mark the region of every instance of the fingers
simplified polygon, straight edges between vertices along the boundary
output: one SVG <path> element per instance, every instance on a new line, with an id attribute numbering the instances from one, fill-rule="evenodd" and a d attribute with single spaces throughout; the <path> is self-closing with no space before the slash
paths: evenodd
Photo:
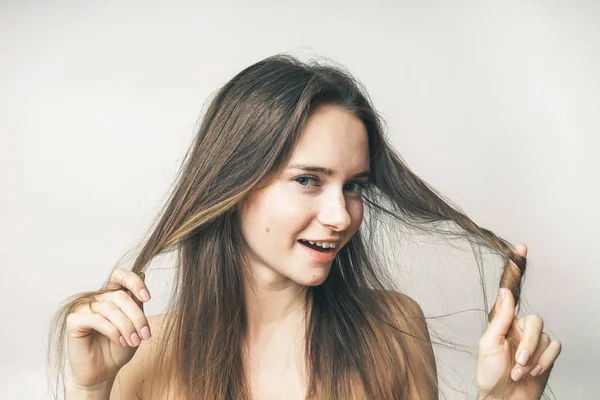
<path id="1" fill-rule="evenodd" d="M 506 288 L 501 288 L 494 308 L 495 312 L 494 318 L 490 322 L 486 330 L 480 340 L 480 348 L 490 348 L 503 343 L 506 336 L 510 329 L 515 317 L 515 299 L 512 291 Z M 520 242 L 515 248 L 515 252 L 522 257 L 526 257 L 527 253 L 527 246 Z M 508 263 L 508 268 L 516 269 L 515 273 L 519 273 L 518 268 L 511 259 Z"/>
<path id="2" fill-rule="evenodd" d="M 560 354 L 562 350 L 562 344 L 557 340 L 551 340 L 547 348 L 543 351 L 531 373 L 532 376 L 538 376 L 550 370 L 556 360 Z"/>
<path id="3" fill-rule="evenodd" d="M 516 364 L 510 374 L 513 381 L 518 381 L 528 374 L 534 377 L 550 373 L 556 360 L 562 351 L 562 344 L 556 340 L 551 340 L 549 336 L 543 332 L 544 326 L 544 320 L 538 315 L 530 315 L 516 320 L 517 334 L 519 345 L 515 357 Z M 506 291 L 506 298 L 502 301 L 500 295 L 495 307 L 497 312 L 480 341 L 480 350 L 493 347 L 498 344 L 497 338 L 500 344 L 509 330 L 515 317 L 514 309 L 515 303 L 511 290 L 501 289 L 501 293 Z M 522 257 L 526 257 L 528 250 L 526 244 L 520 243 L 515 246 L 515 253 Z M 509 260 L 509 267 L 516 267 L 513 262 Z"/>
<path id="4" fill-rule="evenodd" d="M 516 253 L 523 257 L 526 257 L 528 249 L 526 245 L 522 243 L 520 243 L 515 246 Z"/>
<path id="5" fill-rule="evenodd" d="M 543 319 L 537 315 L 530 315 L 522 319 L 523 328 L 522 338 L 517 351 L 515 358 L 518 364 L 511 370 L 511 377 L 514 381 L 518 381 L 528 373 L 535 377 L 540 375 L 545 372 L 549 371 L 560 354 L 562 350 L 562 344 L 556 340 L 551 340 L 549 336 L 543 332 Z"/>
<path id="6" fill-rule="evenodd" d="M 535 368 L 540 357 L 547 348 L 551 341 L 548 335 L 542 332 L 538 337 L 537 344 L 533 350 L 524 348 L 521 343 L 519 346 L 519 350 L 517 350 L 515 358 L 520 360 L 513 368 L 510 375 L 513 381 L 518 381 Z M 527 358 L 527 362 L 523 363 L 524 359 L 520 357 L 522 351 L 526 351 L 529 356 Z"/>
<path id="7" fill-rule="evenodd" d="M 72 313 L 68 315 L 66 320 L 67 330 L 71 336 L 76 338 L 87 335 L 93 330 L 97 331 L 111 340 L 120 345 L 123 346 L 119 339 L 121 335 L 120 331 L 109 321 L 100 314 L 82 313 Z"/>
<path id="8" fill-rule="evenodd" d="M 150 338 L 151 334 L 145 314 L 132 297 L 123 291 L 114 291 L 105 293 L 97 297 L 98 301 L 91 303 L 90 308 L 93 313 L 102 315 L 105 318 L 117 328 L 129 346 L 136 347 L 141 343 L 141 340 L 146 340 Z"/>
<path id="9" fill-rule="evenodd" d="M 544 325 L 543 320 L 539 315 L 530 315 L 519 319 L 517 324 L 522 330 L 521 340 L 515 356 L 515 361 L 521 365 L 526 366 L 531 356 L 538 347 L 538 344 L 543 333 L 543 329 Z"/>
<path id="10" fill-rule="evenodd" d="M 138 276 L 135 272 L 122 268 L 116 268 L 112 273 L 109 281 L 107 285 L 107 289 L 118 289 L 122 287 L 128 289 L 140 302 L 146 302 L 150 300 L 150 293 L 142 277 Z"/>
<path id="11" fill-rule="evenodd" d="M 489 324 L 486 330 L 480 340 L 480 346 L 487 347 L 497 346 L 504 342 L 505 337 L 508 332 L 515 317 L 515 312 L 514 297 L 511 291 L 505 288 L 501 288 L 498 297 L 495 307 L 497 311 L 495 316 Z"/>

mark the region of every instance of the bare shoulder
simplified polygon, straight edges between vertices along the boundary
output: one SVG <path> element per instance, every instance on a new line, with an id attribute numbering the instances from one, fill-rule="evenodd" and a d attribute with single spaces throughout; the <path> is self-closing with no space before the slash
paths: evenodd
<path id="1" fill-rule="evenodd" d="M 151 339 L 142 342 L 132 359 L 119 371 L 112 389 L 110 398 L 111 400 L 134 399 L 140 399 L 144 382 L 147 381 L 150 366 L 154 365 L 157 355 L 158 344 L 163 335 L 167 314 L 160 314 L 147 317 L 151 335 Z"/>
<path id="2" fill-rule="evenodd" d="M 398 307 L 398 311 L 402 313 L 403 317 L 411 321 L 413 326 L 416 328 L 417 332 L 413 332 L 422 338 L 428 340 L 430 339 L 426 320 L 422 307 L 411 297 L 405 294 L 397 292 L 389 292 L 392 296 L 396 298 L 396 306 Z"/>
<path id="3" fill-rule="evenodd" d="M 436 362 L 428 327 L 424 313 L 420 305 L 414 299 L 407 295 L 397 292 L 387 291 L 385 297 L 392 305 L 397 316 L 397 320 L 401 325 L 403 330 L 407 331 L 410 335 L 404 336 L 404 340 L 408 341 L 411 345 L 410 350 L 407 354 L 409 358 L 408 379 L 408 387 L 414 388 L 409 394 L 408 399 L 415 400 L 434 399 L 438 398 Z"/>
<path id="4" fill-rule="evenodd" d="M 414 318 L 418 320 L 425 322 L 425 317 L 422 309 L 420 305 L 414 299 L 407 295 L 402 293 L 396 292 L 389 292 L 397 298 L 398 304 L 402 311 L 404 311 L 406 316 Z"/>
<path id="5" fill-rule="evenodd" d="M 395 312 L 400 313 L 405 317 L 412 318 L 416 320 L 426 320 L 421 306 L 415 300 L 406 294 L 395 291 L 386 291 L 385 293 L 379 292 L 384 302 L 389 306 L 393 308 Z"/>
<path id="6" fill-rule="evenodd" d="M 422 314 L 422 310 L 419 304 L 411 297 L 406 294 L 394 291 L 388 291 L 388 295 L 389 294 L 397 299 L 401 307 L 411 311 L 417 312 Z"/>

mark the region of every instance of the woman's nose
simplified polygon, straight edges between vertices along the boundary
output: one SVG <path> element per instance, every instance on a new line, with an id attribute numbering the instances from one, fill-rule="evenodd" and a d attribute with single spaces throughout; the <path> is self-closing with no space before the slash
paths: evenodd
<path id="1" fill-rule="evenodd" d="M 349 226 L 351 222 L 350 214 L 348 213 L 346 201 L 343 193 L 336 193 L 324 198 L 318 220 L 324 225 L 329 226 L 338 231 L 345 231 Z"/>

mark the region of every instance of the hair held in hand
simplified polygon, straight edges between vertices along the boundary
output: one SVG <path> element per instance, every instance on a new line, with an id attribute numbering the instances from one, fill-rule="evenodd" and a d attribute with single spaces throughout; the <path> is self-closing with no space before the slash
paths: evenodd
<path id="1" fill-rule="evenodd" d="M 243 341 L 246 330 L 243 283 L 248 274 L 246 254 L 235 209 L 252 191 L 269 182 L 286 166 L 310 112 L 326 105 L 338 105 L 350 111 L 364 123 L 368 136 L 370 159 L 370 184 L 363 194 L 365 218 L 359 230 L 338 253 L 325 282 L 308 290 L 306 339 L 307 399 L 409 399 L 408 388 L 417 388 L 423 399 L 438 399 L 439 391 L 436 367 L 422 342 L 430 339 L 423 327 L 424 317 L 402 299 L 391 283 L 388 268 L 378 255 L 378 236 L 408 231 L 468 242 L 477 256 L 484 249 L 505 261 L 500 286 L 510 289 L 518 303 L 527 260 L 514 253 L 510 243 L 478 225 L 413 172 L 390 145 L 381 119 L 362 85 L 341 67 L 318 61 L 302 62 L 288 55 L 277 55 L 253 64 L 228 81 L 213 97 L 163 207 L 141 245 L 131 268 L 137 274 L 144 272 L 156 256 L 172 252 L 177 255 L 173 290 L 155 364 L 146 366 L 153 386 L 143 398 L 164 398 L 165 392 L 176 393 L 178 399 L 249 399 L 248 374 L 244 361 Z M 58 383 L 64 367 L 65 318 L 77 305 L 110 288 L 70 298 L 57 313 L 51 330 L 50 353 Z M 480 275 L 484 268 L 477 257 Z"/>

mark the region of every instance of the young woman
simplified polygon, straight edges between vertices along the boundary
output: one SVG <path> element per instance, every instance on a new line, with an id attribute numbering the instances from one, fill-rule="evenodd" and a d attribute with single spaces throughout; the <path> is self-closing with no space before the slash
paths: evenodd
<path id="1" fill-rule="evenodd" d="M 426 232 L 462 238 L 494 252 L 506 261 L 499 295 L 480 343 L 476 382 L 480 399 L 540 399 L 561 344 L 544 333 L 540 316 L 514 317 L 526 261 L 525 245 L 513 246 L 476 224 L 427 185 L 406 166 L 384 138 L 381 121 L 363 89 L 346 71 L 281 55 L 267 58 L 243 70 L 224 86 L 213 99 L 165 207 L 130 270 L 116 267 L 104 289 L 75 296 L 57 314 L 50 344 L 59 371 L 63 371 L 63 337 L 67 338 L 70 369 L 66 377 L 66 399 L 359 399 L 438 399 L 436 364 L 426 323 L 419 304 L 394 289 L 377 259 L 376 234 L 390 221 Z M 142 273 L 155 256 L 174 249 L 178 254 L 174 292 L 169 313 L 146 318 L 142 305 L 151 298 Z M 455 230 L 441 228 L 443 222 L 451 223 Z"/>

